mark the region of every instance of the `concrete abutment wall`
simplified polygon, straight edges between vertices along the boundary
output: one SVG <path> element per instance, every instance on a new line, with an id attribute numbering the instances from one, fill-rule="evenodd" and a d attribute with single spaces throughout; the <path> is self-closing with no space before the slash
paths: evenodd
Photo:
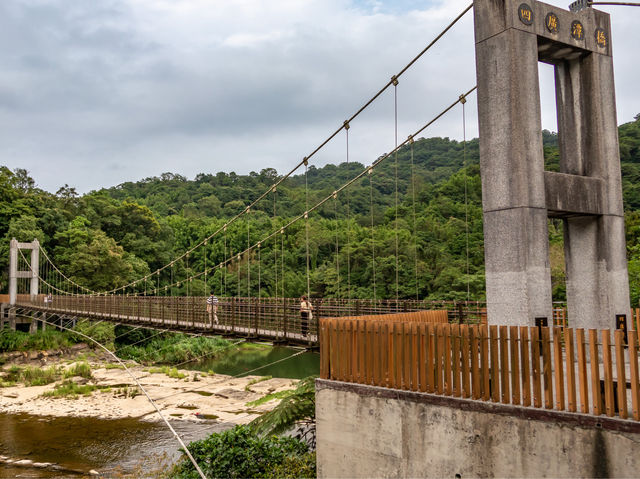
<path id="1" fill-rule="evenodd" d="M 495 404 L 318 379 L 316 386 L 317 444 L 318 478 L 351 477 L 458 477 L 464 478 L 475 477 L 637 477 L 640 466 L 640 424 L 630 421 Z"/>

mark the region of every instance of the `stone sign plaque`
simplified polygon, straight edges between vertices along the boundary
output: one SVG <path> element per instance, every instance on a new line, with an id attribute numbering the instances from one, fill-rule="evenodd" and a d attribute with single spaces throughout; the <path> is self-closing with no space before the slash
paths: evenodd
<path id="1" fill-rule="evenodd" d="M 529 5 L 523 2 L 518 8 L 518 13 L 520 21 L 526 25 L 532 25 L 534 17 L 533 11 Z"/>

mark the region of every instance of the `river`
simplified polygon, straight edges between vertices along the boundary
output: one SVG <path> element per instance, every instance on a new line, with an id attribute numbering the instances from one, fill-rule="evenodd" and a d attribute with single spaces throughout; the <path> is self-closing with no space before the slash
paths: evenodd
<path id="1" fill-rule="evenodd" d="M 72 470 L 82 471 L 86 474 L 91 469 L 101 472 L 121 471 L 144 475 L 144 469 L 138 469 L 143 459 L 158 466 L 159 460 L 148 461 L 155 456 L 165 455 L 169 458 L 177 458 L 179 445 L 169 429 L 162 423 L 150 423 L 131 419 L 105 420 L 90 418 L 65 418 L 34 416 L 26 414 L 0 414 L 0 454 L 11 458 L 60 464 L 67 472 L 0 464 L 0 478 L 17 477 L 44 478 L 73 476 Z M 305 352 L 289 359 L 285 359 L 301 351 L 284 347 L 249 346 L 228 353 L 224 358 L 195 363 L 180 367 L 233 375 L 241 375 L 258 368 L 253 375 L 292 378 L 300 378 L 319 373 L 319 357 L 317 353 Z M 228 423 L 198 423 L 173 421 L 172 425 L 186 442 L 204 438 L 212 432 L 221 431 L 233 426 Z"/>

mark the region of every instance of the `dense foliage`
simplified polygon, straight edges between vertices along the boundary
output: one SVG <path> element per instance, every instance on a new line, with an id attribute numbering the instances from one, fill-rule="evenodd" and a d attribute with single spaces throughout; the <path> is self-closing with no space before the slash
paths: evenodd
<path id="1" fill-rule="evenodd" d="M 307 478 L 316 477 L 314 454 L 310 452 L 305 444 L 294 438 L 273 436 L 259 436 L 247 426 L 236 426 L 235 428 L 219 433 L 214 433 L 204 440 L 192 442 L 187 447 L 207 478 Z M 169 476 L 178 479 L 196 479 L 200 477 L 188 458 L 183 457 Z"/>
<path id="2" fill-rule="evenodd" d="M 29 241 L 37 237 L 61 269 L 73 279 L 95 290 L 109 289 L 152 272 L 214 232 L 219 231 L 207 244 L 128 293 L 205 295 L 212 288 L 220 295 L 298 296 L 306 291 L 307 234 L 312 296 L 335 297 L 395 297 L 397 270 L 399 298 L 460 299 L 483 299 L 484 293 L 484 264 L 481 195 L 477 139 L 464 143 L 444 138 L 421 139 L 401 150 L 397 156 L 388 158 L 377 168 L 309 215 L 308 232 L 303 220 L 261 244 L 260 252 L 233 262 L 227 267 L 189 281 L 183 280 L 229 258 L 285 225 L 332 192 L 365 168 L 358 163 L 309 167 L 308 173 L 290 177 L 223 233 L 220 228 L 278 179 L 277 171 L 268 168 L 242 176 L 234 173 L 199 174 L 192 180 L 169 173 L 80 196 L 66 184 L 53 195 L 38 189 L 25 170 L 0 167 L 0 290 L 6 290 L 9 238 Z M 635 305 L 640 297 L 640 243 L 640 116 L 619 128 L 632 298 Z M 550 222 L 552 273 L 555 299 L 564 299 L 564 266 L 561 220 Z M 543 137 L 546 169 L 558 170 L 558 136 L 545 130 Z M 398 208 L 396 204 L 396 165 L 397 169 Z"/>

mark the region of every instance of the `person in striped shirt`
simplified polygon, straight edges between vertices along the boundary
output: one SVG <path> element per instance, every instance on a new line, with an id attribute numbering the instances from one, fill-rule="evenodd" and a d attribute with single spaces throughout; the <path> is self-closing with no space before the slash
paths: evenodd
<path id="1" fill-rule="evenodd" d="M 219 323 L 217 315 L 218 299 L 215 295 L 213 290 L 210 295 L 206 301 L 206 308 L 209 318 L 209 322 L 210 326 L 213 326 L 215 320 L 215 324 Z"/>

